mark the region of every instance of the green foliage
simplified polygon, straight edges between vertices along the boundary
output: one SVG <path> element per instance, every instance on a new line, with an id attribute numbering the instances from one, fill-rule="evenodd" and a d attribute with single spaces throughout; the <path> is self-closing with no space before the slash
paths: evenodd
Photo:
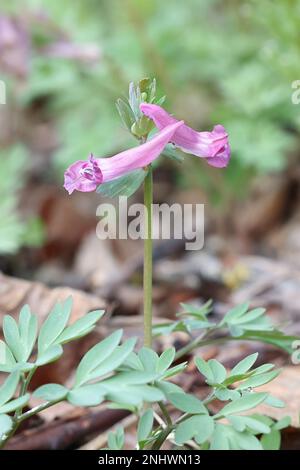
<path id="1" fill-rule="evenodd" d="M 195 397 L 181 392 L 170 394 L 169 399 L 176 408 L 186 413 L 175 426 L 175 440 L 178 445 L 182 445 L 193 439 L 196 443 L 212 450 L 221 449 L 263 449 L 272 438 L 264 437 L 269 435 L 278 437 L 276 425 L 271 419 L 260 415 L 239 415 L 254 408 L 263 402 L 268 403 L 269 393 L 255 392 L 253 389 L 272 380 L 279 374 L 277 370 L 270 375 L 264 372 L 274 366 L 270 364 L 264 365 L 252 370 L 251 368 L 257 358 L 257 354 L 252 354 L 241 361 L 228 373 L 222 364 L 215 360 L 206 361 L 198 357 L 195 361 L 200 373 L 204 375 L 208 384 L 212 387 L 212 391 L 207 399 L 202 402 Z M 212 417 L 209 413 L 208 404 L 217 399 L 228 402 Z M 283 419 L 282 426 L 287 426 L 290 419 Z M 255 435 L 262 435 L 261 440 Z M 277 425 L 281 427 L 281 422 Z"/>
<path id="2" fill-rule="evenodd" d="M 151 432 L 153 427 L 154 419 L 153 410 L 151 409 L 147 409 L 141 416 L 138 424 L 137 433 L 137 438 L 140 450 L 141 449 L 143 449 L 144 444 L 148 442 L 148 438 Z"/>
<path id="3" fill-rule="evenodd" d="M 159 449 L 166 438 L 172 439 L 177 446 L 189 447 L 192 440 L 201 449 L 261 449 L 278 448 L 280 444 L 280 430 L 289 425 L 289 419 L 285 418 L 277 423 L 264 416 L 247 414 L 262 402 L 272 406 L 285 406 L 282 402 L 266 392 L 262 393 L 254 389 L 273 380 L 279 372 L 270 364 L 253 367 L 258 355 L 253 354 L 243 359 L 230 372 L 216 359 L 206 361 L 198 356 L 195 361 L 197 368 L 204 377 L 211 390 L 207 398 L 202 400 L 195 396 L 187 393 L 180 387 L 171 382 L 170 378 L 182 372 L 187 364 L 177 362 L 175 348 L 169 348 L 159 355 L 151 349 L 144 347 L 134 352 L 136 338 L 130 338 L 122 343 L 122 330 L 117 330 L 92 347 L 82 358 L 75 371 L 74 384 L 69 387 L 53 383 L 42 385 L 33 392 L 33 396 L 41 400 L 41 404 L 31 410 L 22 412 L 31 397 L 27 391 L 32 377 L 38 367 L 58 359 L 63 354 L 63 344 L 88 334 L 103 315 L 103 311 L 92 311 L 69 326 L 68 322 L 71 314 L 72 302 L 70 298 L 56 304 L 38 331 L 37 319 L 28 306 L 22 308 L 18 321 L 9 316 L 5 316 L 3 322 L 4 341 L 0 341 L 0 369 L 9 375 L 0 388 L 0 447 L 13 434 L 20 423 L 28 417 L 61 401 L 67 401 L 74 406 L 91 407 L 106 401 L 109 407 L 126 409 L 139 415 L 137 430 L 137 447 Z M 207 322 L 207 316 L 211 310 L 210 302 L 199 309 L 189 305 L 183 305 L 182 321 L 192 319 L 197 322 Z M 124 432 L 121 427 L 114 432 L 110 432 L 108 438 L 109 449 L 115 450 L 124 448 Z M 229 312 L 222 321 L 222 325 L 247 315 L 247 307 L 242 306 Z M 209 405 L 214 400 L 225 402 L 217 414 L 212 414 Z M 180 414 L 174 423 L 167 412 L 170 405 L 176 408 Z M 149 405 L 159 403 L 163 417 L 158 419 L 157 415 Z M 260 317 L 249 313 L 252 320 Z"/>
<path id="4" fill-rule="evenodd" d="M 213 328 L 216 324 L 208 320 L 207 316 L 211 313 L 212 309 L 212 301 L 210 300 L 200 307 L 196 307 L 192 305 L 183 303 L 181 304 L 183 311 L 176 314 L 179 320 L 175 322 L 161 323 L 154 326 L 154 334 L 158 335 L 163 334 L 169 334 L 178 331 L 182 331 L 190 334 L 192 331 L 197 330 Z"/>
<path id="5" fill-rule="evenodd" d="M 156 335 L 167 334 L 177 331 L 181 331 L 191 335 L 194 331 L 198 331 L 202 332 L 202 336 L 199 340 L 199 345 L 209 342 L 228 341 L 232 339 L 237 340 L 249 340 L 258 341 L 271 344 L 282 349 L 291 354 L 293 350 L 292 343 L 299 337 L 284 334 L 283 332 L 277 329 L 271 320 L 266 314 L 265 308 L 256 308 L 249 311 L 249 304 L 244 304 L 238 305 L 227 312 L 223 319 L 218 323 L 210 321 L 207 317 L 212 310 L 212 302 L 209 301 L 199 308 L 192 305 L 182 304 L 183 312 L 176 314 L 180 319 L 179 321 L 154 325 L 154 332 Z"/>
<path id="6" fill-rule="evenodd" d="M 108 449 L 111 450 L 122 450 L 125 442 L 124 433 L 124 429 L 120 427 L 119 426 L 115 432 L 110 431 L 108 435 Z"/>

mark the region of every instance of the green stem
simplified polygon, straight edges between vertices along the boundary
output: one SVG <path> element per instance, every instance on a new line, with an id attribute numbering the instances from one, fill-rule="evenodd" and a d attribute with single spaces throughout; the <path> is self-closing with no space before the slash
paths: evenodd
<path id="1" fill-rule="evenodd" d="M 144 297 L 144 346 L 151 348 L 152 344 L 152 263 L 153 265 L 152 256 L 152 213 L 153 191 L 153 184 L 152 169 L 150 165 L 144 182 L 144 204 L 146 212 L 145 217 L 145 231 L 146 229 L 144 244 L 144 273 L 143 277 Z"/>
<path id="2" fill-rule="evenodd" d="M 28 387 L 33 376 L 37 368 L 38 367 L 35 367 L 31 369 L 27 376 L 22 378 L 22 383 L 19 396 L 21 397 L 22 396 L 26 394 Z M 22 413 L 23 408 L 18 408 L 15 413 L 15 417 L 18 418 Z"/>
<path id="3" fill-rule="evenodd" d="M 15 433 L 19 426 L 21 422 L 25 420 L 54 405 L 63 400 L 61 399 L 60 399 L 56 401 L 49 401 L 37 406 L 26 412 L 20 415 L 13 418 L 13 425 L 11 429 L 8 434 L 7 434 L 1 439 L 0 440 L 0 449 L 3 448 L 6 443 Z"/>
<path id="4" fill-rule="evenodd" d="M 174 428 L 173 424 L 172 426 L 168 426 L 163 430 L 161 432 L 158 437 L 153 444 L 151 448 L 153 450 L 159 450 L 165 441 L 168 437 L 171 432 L 172 432 Z"/>
<path id="5" fill-rule="evenodd" d="M 172 421 L 168 411 L 166 407 L 162 401 L 161 400 L 158 404 L 166 421 L 166 423 L 168 426 L 172 426 Z"/>
<path id="6" fill-rule="evenodd" d="M 175 361 L 183 357 L 191 352 L 196 348 L 201 347 L 208 345 L 215 344 L 222 344 L 228 341 L 245 341 L 249 338 L 238 337 L 224 336 L 217 338 L 208 338 L 209 331 L 203 335 L 197 337 L 185 346 L 179 349 L 176 353 L 174 360 Z M 248 339 L 251 340 L 251 338 Z"/>

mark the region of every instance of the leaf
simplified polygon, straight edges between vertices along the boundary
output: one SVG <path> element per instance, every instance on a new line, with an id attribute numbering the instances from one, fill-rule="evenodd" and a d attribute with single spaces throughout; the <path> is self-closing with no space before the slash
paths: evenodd
<path id="1" fill-rule="evenodd" d="M 169 401 L 178 409 L 186 413 L 197 414 L 208 414 L 207 410 L 201 401 L 192 395 L 185 393 L 171 393 L 168 397 Z"/>
<path id="2" fill-rule="evenodd" d="M 118 345 L 121 339 L 123 332 L 122 330 L 117 330 L 108 337 L 96 345 L 87 352 L 81 360 L 77 368 L 75 378 L 75 385 L 78 386 L 90 380 L 90 374 L 107 358 L 111 355 Z"/>
<path id="3" fill-rule="evenodd" d="M 112 198 L 122 196 L 129 197 L 135 193 L 139 188 L 143 182 L 147 174 L 147 171 L 143 169 L 137 169 L 123 176 L 112 181 L 100 184 L 98 187 L 96 192 L 104 196 Z"/>
<path id="4" fill-rule="evenodd" d="M 0 407 L 12 398 L 17 388 L 17 387 L 19 380 L 20 374 L 17 372 L 12 372 L 14 373 L 10 374 L 0 388 Z"/>
<path id="5" fill-rule="evenodd" d="M 237 449 L 248 450 L 263 450 L 262 446 L 260 442 L 256 437 L 251 434 L 246 432 L 240 433 L 235 432 L 235 433 L 232 440 L 233 440 L 234 444 L 238 445 Z"/>
<path id="6" fill-rule="evenodd" d="M 8 346 L 12 352 L 14 356 L 17 361 L 22 361 L 24 354 L 24 348 L 21 342 L 18 327 L 16 322 L 10 315 L 5 315 L 3 322 L 3 332 L 5 340 Z"/>
<path id="7" fill-rule="evenodd" d="M 40 330 L 38 341 L 38 353 L 40 354 L 47 350 L 55 341 L 62 332 L 66 326 L 68 322 L 71 313 L 72 305 L 72 299 L 70 296 L 65 302 L 56 304 L 43 324 Z"/>
<path id="8" fill-rule="evenodd" d="M 110 431 L 108 434 L 108 445 L 110 450 L 120 450 L 123 448 L 125 439 L 124 438 L 124 431 L 122 427 L 118 427 L 116 431 L 117 432 Z"/>
<path id="9" fill-rule="evenodd" d="M 164 373 L 163 372 L 162 378 L 165 379 L 169 378 L 180 373 L 186 368 L 187 362 L 183 362 L 185 363 L 178 364 L 178 365 L 173 367 L 169 369 Z"/>
<path id="10" fill-rule="evenodd" d="M 143 370 L 143 366 L 139 358 L 136 353 L 132 352 L 126 359 L 124 362 L 123 367 L 125 367 L 127 370 L 128 368 L 131 370 L 137 370 L 141 371 Z"/>
<path id="11" fill-rule="evenodd" d="M 99 405 L 104 399 L 105 392 L 101 385 L 102 384 L 90 384 L 71 390 L 67 395 L 67 401 L 72 404 L 76 406 L 82 406 L 86 407 L 95 406 Z"/>
<path id="12" fill-rule="evenodd" d="M 211 441 L 210 450 L 229 450 L 229 442 L 227 434 L 228 426 L 218 423 L 216 423 L 214 431 L 212 437 Z"/>
<path id="13" fill-rule="evenodd" d="M 225 368 L 221 363 L 214 359 L 209 359 L 208 364 L 213 375 L 213 381 L 209 380 L 210 383 L 214 383 L 221 384 L 226 378 L 227 373 Z"/>
<path id="14" fill-rule="evenodd" d="M 274 368 L 274 364 L 266 363 L 256 368 L 251 371 L 251 377 L 252 375 L 254 376 L 256 375 L 265 373 L 269 371 Z"/>
<path id="15" fill-rule="evenodd" d="M 243 383 L 238 386 L 237 385 L 237 390 L 244 390 L 248 388 L 254 388 L 267 383 L 271 381 L 276 377 L 277 377 L 280 372 L 281 371 L 277 370 L 275 371 L 271 371 L 264 374 L 255 375 L 250 377 L 243 382 Z"/>
<path id="16" fill-rule="evenodd" d="M 273 429 L 280 430 L 285 428 L 291 425 L 291 418 L 290 416 L 286 416 L 284 417 L 275 423 Z"/>
<path id="17" fill-rule="evenodd" d="M 16 361 L 12 353 L 6 344 L 1 340 L 0 341 L 0 371 L 4 371 L 8 371 L 16 365 Z M 6 366 L 4 370 L 2 368 L 2 366 Z"/>
<path id="18" fill-rule="evenodd" d="M 160 390 L 162 390 L 168 400 L 170 396 L 170 395 L 176 393 L 185 393 L 180 387 L 175 384 L 171 382 L 163 381 L 159 381 L 161 382 L 157 382 L 156 385 Z"/>
<path id="19" fill-rule="evenodd" d="M 258 356 L 258 353 L 253 353 L 242 360 L 232 369 L 230 373 L 230 377 L 237 375 L 244 374 L 251 368 L 256 361 Z"/>
<path id="20" fill-rule="evenodd" d="M 64 329 L 64 331 L 56 338 L 55 342 L 59 344 L 63 344 L 79 338 L 85 335 L 90 332 L 95 325 L 98 320 L 104 315 L 105 311 L 103 310 L 96 311 L 90 312 L 79 319 L 71 325 Z"/>
<path id="21" fill-rule="evenodd" d="M 59 384 L 47 384 L 40 387 L 34 391 L 33 396 L 43 399 L 46 401 L 49 401 L 54 402 L 59 401 L 65 398 L 69 391 L 68 389 L 63 386 Z"/>
<path id="22" fill-rule="evenodd" d="M 207 362 L 201 358 L 196 358 L 195 361 L 197 367 L 200 373 L 206 377 L 206 379 L 210 381 L 211 382 L 213 382 L 214 378 L 213 372 L 212 371 L 208 362 Z"/>
<path id="23" fill-rule="evenodd" d="M 8 369 L 4 371 L 6 372 L 27 372 L 33 369 L 36 366 L 32 363 L 24 362 L 18 362 L 20 363 L 16 363 L 13 367 L 8 367 Z M 1 369 L 4 370 L 4 367 Z"/>
<path id="24" fill-rule="evenodd" d="M 113 383 L 108 383 L 105 381 L 101 382 L 101 383 L 106 391 L 106 399 L 119 403 L 123 403 L 133 405 L 139 405 L 143 402 L 155 402 L 160 401 L 165 399 L 164 393 L 157 387 L 152 386 L 148 385 L 130 385 Z"/>
<path id="25" fill-rule="evenodd" d="M 172 347 L 164 351 L 161 355 L 158 360 L 157 367 L 157 371 L 161 373 L 165 372 L 170 366 L 173 362 L 175 357 L 175 348 Z"/>
<path id="26" fill-rule="evenodd" d="M 284 402 L 278 398 L 271 395 L 268 395 L 268 396 L 265 401 L 265 405 L 266 404 L 273 407 L 278 408 L 283 408 L 286 406 L 285 402 Z"/>
<path id="27" fill-rule="evenodd" d="M 118 402 L 112 402 L 114 403 L 109 403 L 107 404 L 107 408 L 111 409 L 122 410 L 126 410 L 131 412 L 132 413 L 137 413 L 138 411 L 137 407 L 135 405 L 122 403 L 121 402 L 117 403 Z"/>
<path id="28" fill-rule="evenodd" d="M 139 86 L 135 87 L 135 85 L 132 81 L 129 86 L 129 103 L 132 110 L 135 116 L 136 120 L 140 118 L 141 112 L 139 108 L 139 105 L 141 101 L 140 98 L 140 91 Z"/>
<path id="29" fill-rule="evenodd" d="M 198 319 L 205 321 L 207 320 L 207 316 L 212 310 L 212 300 L 208 300 L 207 302 L 200 307 L 195 307 L 194 305 L 190 304 L 182 303 L 180 304 L 182 307 L 184 311 L 180 313 L 177 314 L 177 316 L 188 315 L 188 316 L 192 316 Z"/>
<path id="30" fill-rule="evenodd" d="M 235 324 L 244 323 L 242 324 L 253 322 L 251 321 L 255 320 L 260 317 L 264 314 L 266 310 L 263 308 L 256 308 L 241 316 L 238 316 L 231 319 L 231 324 Z"/>
<path id="31" fill-rule="evenodd" d="M 122 345 L 117 347 L 107 359 L 100 364 L 100 366 L 93 370 L 89 375 L 89 379 L 94 379 L 104 375 L 116 369 L 123 363 L 126 358 L 132 351 L 134 347 L 136 342 L 136 338 L 131 338 L 126 340 Z"/>
<path id="32" fill-rule="evenodd" d="M 135 117 L 128 103 L 121 99 L 117 99 L 116 105 L 118 112 L 125 127 L 130 131 L 132 126 L 135 121 Z"/>
<path id="33" fill-rule="evenodd" d="M 231 320 L 239 318 L 244 315 L 247 311 L 249 307 L 249 303 L 244 303 L 233 308 L 226 314 L 220 323 L 220 326 L 224 325 L 225 323 L 229 323 L 232 321 Z"/>
<path id="34" fill-rule="evenodd" d="M 242 432 L 246 430 L 246 428 L 248 428 L 257 433 L 269 433 L 271 430 L 269 426 L 262 422 L 254 418 L 246 416 L 229 416 L 228 420 L 234 427 L 238 432 Z"/>
<path id="35" fill-rule="evenodd" d="M 63 354 L 63 350 L 62 346 L 58 344 L 55 344 L 50 346 L 47 350 L 44 351 L 40 354 L 39 352 L 37 359 L 35 363 L 36 366 L 40 366 L 56 361 Z"/>
<path id="36" fill-rule="evenodd" d="M 235 400 L 239 398 L 241 396 L 240 393 L 235 390 L 233 390 L 225 388 L 217 388 L 215 391 L 215 395 L 218 399 L 222 401 Z"/>
<path id="37" fill-rule="evenodd" d="M 274 345 L 282 349 L 290 354 L 292 354 L 294 350 L 292 345 L 295 340 L 299 340 L 299 337 L 286 335 L 280 331 L 276 330 L 270 331 L 257 331 L 247 331 L 240 336 L 239 339 L 244 340 L 242 339 L 254 341 L 258 341 Z"/>
<path id="38" fill-rule="evenodd" d="M 1 414 L 0 417 L 0 440 L 3 435 L 8 433 L 12 427 L 12 418 L 9 416 L 5 414 Z"/>
<path id="39" fill-rule="evenodd" d="M 27 361 L 31 354 L 36 340 L 38 328 L 38 324 L 37 317 L 31 314 L 29 306 L 25 304 L 22 308 L 19 315 L 19 329 L 20 339 L 24 349 L 24 353 L 22 357 L 23 361 Z"/>
<path id="40" fill-rule="evenodd" d="M 155 402 L 160 401 L 165 399 L 165 397 L 162 391 L 158 388 L 154 386 L 150 385 L 136 385 L 131 388 L 131 390 L 132 390 L 138 393 L 145 402 Z M 130 389 L 129 391 L 130 394 Z"/>
<path id="41" fill-rule="evenodd" d="M 116 430 L 115 435 L 116 438 L 116 442 L 120 450 L 124 445 L 125 441 L 124 430 L 120 425 Z"/>
<path id="42" fill-rule="evenodd" d="M 30 394 L 28 393 L 24 395 L 23 395 L 20 397 L 11 401 L 0 407 L 0 414 L 5 413 L 9 413 L 19 408 L 23 408 L 28 402 L 30 397 Z"/>
<path id="43" fill-rule="evenodd" d="M 215 415 L 215 417 L 227 416 L 235 413 L 239 413 L 255 407 L 262 403 L 267 398 L 268 394 L 266 393 L 250 393 L 224 406 L 220 412 Z"/>
<path id="44" fill-rule="evenodd" d="M 152 409 L 147 409 L 142 415 L 139 421 L 137 431 L 137 436 L 138 442 L 144 441 L 147 439 L 151 432 L 153 425 L 154 418 Z"/>
<path id="45" fill-rule="evenodd" d="M 281 440 L 281 436 L 279 431 L 275 429 L 271 429 L 273 430 L 268 434 L 264 434 L 261 439 L 261 443 L 263 447 L 264 450 L 279 450 L 280 448 Z"/>
<path id="46" fill-rule="evenodd" d="M 208 415 L 197 415 L 187 419 L 179 424 L 176 428 L 175 433 L 175 440 L 178 445 L 181 445 L 189 440 L 194 437 L 197 443 L 200 444 L 207 440 L 212 434 L 214 430 L 214 422 L 213 418 Z"/>
<path id="47" fill-rule="evenodd" d="M 152 382 L 157 379 L 157 373 L 144 371 L 127 371 L 125 372 L 121 372 L 114 376 L 105 380 L 102 383 L 117 385 L 133 385 L 146 384 Z"/>
<path id="48" fill-rule="evenodd" d="M 158 368 L 158 361 L 159 359 L 157 354 L 152 349 L 144 347 L 142 347 L 138 353 L 138 356 L 142 364 L 144 370 L 148 372 L 156 372 Z"/>

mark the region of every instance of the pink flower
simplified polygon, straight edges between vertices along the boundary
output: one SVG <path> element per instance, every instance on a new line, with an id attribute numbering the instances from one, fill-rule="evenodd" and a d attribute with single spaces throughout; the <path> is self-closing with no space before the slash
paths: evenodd
<path id="1" fill-rule="evenodd" d="M 181 125 L 172 136 L 170 141 L 182 150 L 187 153 L 193 154 L 197 156 L 205 158 L 209 165 L 220 168 L 226 167 L 230 159 L 230 146 L 228 140 L 228 134 L 222 125 L 216 125 L 211 132 L 198 132 L 186 125 Z M 170 125 L 178 122 L 175 118 L 170 115 L 161 107 L 155 104 L 141 103 L 140 108 L 143 113 L 148 117 L 153 120 L 157 128 L 161 130 Z"/>
<path id="2" fill-rule="evenodd" d="M 64 187 L 70 194 L 75 190 L 85 192 L 95 191 L 98 185 L 118 178 L 134 170 L 145 167 L 158 157 L 172 137 L 176 130 L 183 126 L 183 121 L 177 121 L 169 125 L 165 126 L 163 130 L 157 134 L 150 140 L 144 144 L 122 152 L 110 158 L 96 158 L 91 154 L 88 160 L 80 160 L 71 165 L 65 172 L 65 178 Z"/>

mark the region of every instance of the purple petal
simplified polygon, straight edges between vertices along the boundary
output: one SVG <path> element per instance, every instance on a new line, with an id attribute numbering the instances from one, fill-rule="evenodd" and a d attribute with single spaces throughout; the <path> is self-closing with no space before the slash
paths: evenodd
<path id="1" fill-rule="evenodd" d="M 82 160 L 78 161 L 73 164 L 66 170 L 65 175 L 64 186 L 70 195 L 75 190 L 83 192 L 90 192 L 96 190 L 97 186 L 103 181 L 103 176 L 101 171 L 96 161 L 92 154 L 88 160 Z"/>
<path id="2" fill-rule="evenodd" d="M 68 168 L 65 173 L 65 178 L 64 187 L 70 194 L 75 190 L 84 192 L 88 192 L 96 190 L 97 186 L 102 183 L 113 180 L 134 170 L 145 167 L 158 157 L 172 137 L 175 131 L 183 125 L 183 121 L 176 121 L 175 123 L 165 127 L 162 131 L 158 133 L 150 140 L 144 144 L 125 151 L 109 158 L 94 158 L 92 154 L 87 161 L 77 161 Z"/>
<path id="3" fill-rule="evenodd" d="M 228 135 L 223 126 L 219 125 L 215 126 L 212 132 L 198 132 L 186 125 L 183 125 L 175 132 L 172 138 L 172 142 L 184 152 L 193 154 L 197 156 L 205 158 L 210 165 L 221 168 L 227 166 L 230 158 L 230 148 L 228 140 Z M 148 117 L 153 120 L 157 128 L 161 130 L 165 128 L 165 126 L 176 123 L 177 121 L 174 117 L 170 116 L 164 109 L 157 105 L 146 103 L 142 103 L 140 106 L 141 111 Z"/>

